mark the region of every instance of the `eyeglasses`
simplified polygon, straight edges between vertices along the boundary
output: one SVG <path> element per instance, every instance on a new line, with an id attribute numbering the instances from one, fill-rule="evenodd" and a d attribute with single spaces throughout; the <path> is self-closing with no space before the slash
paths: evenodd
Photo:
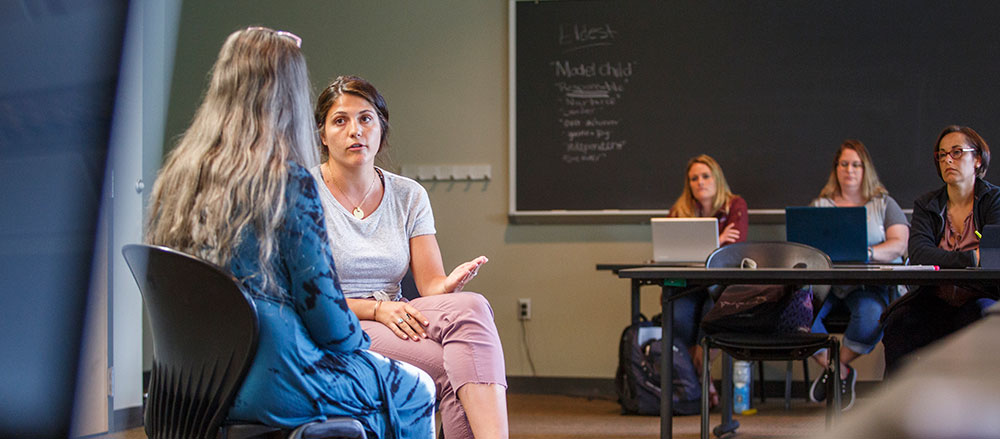
<path id="1" fill-rule="evenodd" d="M 245 30 L 252 30 L 269 31 L 273 32 L 277 35 L 283 37 L 289 38 L 295 43 L 298 48 L 301 48 L 302 42 L 302 38 L 293 33 L 285 31 L 274 30 L 269 28 L 263 27 L 249 27 Z"/>
<path id="2" fill-rule="evenodd" d="M 938 151 L 934 153 L 935 158 L 939 161 L 945 160 L 945 157 L 950 156 L 954 160 L 958 160 L 962 156 L 964 152 L 971 152 L 977 150 L 974 148 L 967 147 L 965 148 L 956 148 L 951 150 L 947 152 L 943 151 Z"/>

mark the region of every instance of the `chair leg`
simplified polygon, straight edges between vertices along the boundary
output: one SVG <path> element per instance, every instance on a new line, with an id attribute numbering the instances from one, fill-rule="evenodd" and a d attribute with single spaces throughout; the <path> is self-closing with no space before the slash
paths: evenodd
<path id="1" fill-rule="evenodd" d="M 700 439 L 709 439 L 710 417 L 709 419 L 710 403 L 710 393 L 709 391 L 711 382 L 710 369 L 710 357 L 709 353 L 710 347 L 710 342 L 706 336 L 701 342 L 703 355 L 702 361 L 701 380 L 702 391 L 701 402 L 701 422 Z"/>
<path id="2" fill-rule="evenodd" d="M 793 362 L 789 359 L 786 363 L 785 383 L 784 394 L 784 406 L 786 411 L 790 410 L 791 389 L 792 381 L 792 374 Z"/>
<path id="3" fill-rule="evenodd" d="M 808 403 L 809 399 L 808 391 L 811 383 L 809 376 L 809 368 L 808 363 L 809 363 L 808 359 L 802 359 L 803 377 L 803 382 L 806 390 L 805 395 L 805 399 Z"/>
<path id="4" fill-rule="evenodd" d="M 764 361 L 760 360 L 762 361 L 758 361 L 758 383 L 759 399 L 762 404 L 766 402 L 765 389 L 764 370 Z"/>

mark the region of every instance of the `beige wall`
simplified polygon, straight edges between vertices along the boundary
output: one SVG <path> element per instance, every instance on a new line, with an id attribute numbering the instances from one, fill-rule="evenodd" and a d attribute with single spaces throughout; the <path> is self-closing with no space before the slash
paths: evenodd
<path id="1" fill-rule="evenodd" d="M 254 1 L 228 2 L 186 2 L 182 13 L 167 133 L 169 138 L 182 132 L 193 114 L 215 55 L 228 32 L 249 25 L 264 25 L 297 33 L 301 38 L 316 91 L 338 74 L 358 74 L 372 81 L 386 98 L 390 110 L 392 154 L 395 164 L 491 164 L 493 180 L 484 182 L 426 184 L 434 208 L 439 240 L 447 269 L 483 253 L 491 259 L 468 288 L 483 293 L 492 302 L 505 351 L 508 375 L 532 375 L 525 351 L 529 348 L 538 376 L 610 378 L 615 374 L 619 333 L 628 322 L 628 282 L 594 270 L 597 262 L 640 261 L 651 256 L 648 225 L 511 225 L 507 223 L 508 189 L 508 2 L 501 0 L 479 1 L 457 0 L 453 1 L 338 1 L 292 2 Z M 750 239 L 782 239 L 783 226 L 752 226 Z M 515 314 L 518 297 L 532 299 L 532 319 L 522 327 Z M 649 316 L 657 311 L 658 294 L 651 288 L 644 295 L 643 311 Z"/>

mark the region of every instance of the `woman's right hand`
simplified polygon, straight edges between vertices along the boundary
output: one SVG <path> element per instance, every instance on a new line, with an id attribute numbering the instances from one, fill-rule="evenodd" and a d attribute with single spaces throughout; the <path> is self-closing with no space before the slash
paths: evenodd
<path id="1" fill-rule="evenodd" d="M 429 321 L 415 308 L 406 302 L 396 301 L 383 301 L 375 303 L 378 305 L 374 310 L 373 320 L 380 322 L 386 326 L 401 339 L 411 339 L 418 342 L 421 338 L 427 338 L 425 327 L 429 326 Z"/>

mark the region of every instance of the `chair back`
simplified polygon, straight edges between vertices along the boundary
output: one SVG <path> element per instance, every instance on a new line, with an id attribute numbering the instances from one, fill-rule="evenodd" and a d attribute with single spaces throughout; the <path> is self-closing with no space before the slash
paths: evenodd
<path id="1" fill-rule="evenodd" d="M 839 341 L 835 335 L 811 333 L 795 333 L 767 334 L 724 332 L 707 336 L 702 340 L 703 352 L 702 379 L 703 391 L 702 395 L 701 438 L 708 439 L 710 435 L 708 388 L 711 378 L 709 353 L 711 348 L 720 347 L 724 353 L 722 389 L 732 389 L 732 365 L 729 356 L 746 360 L 805 360 L 820 349 L 827 348 L 830 353 L 830 365 L 839 365 Z M 706 261 L 706 268 L 741 268 L 744 258 L 754 259 L 757 268 L 794 268 L 827 269 L 832 268 L 832 262 L 824 252 L 808 245 L 784 241 L 768 242 L 750 242 L 734 243 L 718 249 L 709 255 Z M 732 392 L 723 390 L 722 424 L 712 430 L 716 436 L 720 437 L 736 430 L 740 423 L 732 419 L 733 407 Z M 827 399 L 827 429 L 840 413 L 840 392 L 831 392 L 834 396 Z M 829 286 L 817 286 L 813 285 L 814 304 L 821 302 L 829 290 Z M 829 366 L 833 376 L 831 389 L 840 389 L 840 376 L 834 366 Z M 786 377 L 786 408 L 790 393 L 790 382 Z"/>
<path id="2" fill-rule="evenodd" d="M 415 283 L 412 270 L 408 270 L 404 277 L 401 281 L 401 295 L 407 299 L 412 300 L 421 297 L 418 289 Z"/>
<path id="3" fill-rule="evenodd" d="M 255 355 L 259 332 L 257 312 L 253 301 L 240 289 L 238 280 L 217 266 L 183 253 L 159 246 L 134 244 L 124 246 L 122 252 L 141 292 L 151 327 L 154 353 L 145 418 L 145 429 L 149 438 L 216 438 Z"/>
<path id="4" fill-rule="evenodd" d="M 832 267 L 831 259 L 822 251 L 813 247 L 799 243 L 784 241 L 772 241 L 768 242 L 746 242 L 734 243 L 717 249 L 710 254 L 706 261 L 706 268 L 740 268 L 744 258 L 754 259 L 758 268 L 790 268 L 798 266 L 804 268 L 827 269 Z M 813 286 L 814 296 L 820 299 L 825 298 L 830 286 Z"/>

